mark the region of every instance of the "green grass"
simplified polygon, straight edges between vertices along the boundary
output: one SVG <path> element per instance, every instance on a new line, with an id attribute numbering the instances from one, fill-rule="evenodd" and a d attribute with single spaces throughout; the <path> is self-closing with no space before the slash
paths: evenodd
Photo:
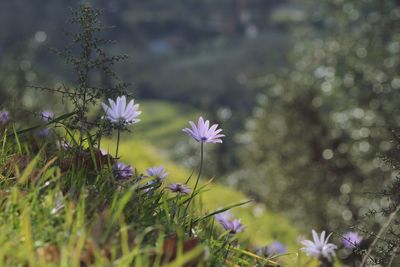
<path id="1" fill-rule="evenodd" d="M 141 122 L 131 127 L 133 134 L 132 136 L 136 139 L 145 140 L 151 143 L 155 143 L 158 147 L 165 148 L 171 148 L 182 135 L 179 135 L 181 128 L 187 124 L 188 121 L 198 117 L 201 112 L 187 105 L 176 103 L 171 103 L 163 101 L 154 101 L 144 101 L 140 102 L 140 109 L 142 113 L 140 116 Z"/>
<path id="2" fill-rule="evenodd" d="M 169 160 L 167 148 L 171 149 L 178 140 L 188 137 L 181 132 L 182 128 L 187 127 L 189 120 L 196 120 L 201 112 L 181 104 L 170 103 L 159 101 L 142 101 L 140 107 L 143 112 L 143 116 L 141 116 L 141 122 L 135 125 L 131 128 L 133 135 L 127 133 L 122 135 L 122 140 L 119 153 L 122 160 L 126 163 L 132 164 L 139 172 L 143 173 L 147 167 L 162 165 L 168 170 L 169 174 L 166 183 L 180 182 L 184 183 L 190 175 L 191 171 Z M 296 241 L 299 235 L 297 229 L 285 218 L 279 214 L 269 212 L 262 204 L 252 203 L 244 206 L 233 209 L 232 212 L 238 218 L 242 219 L 242 223 L 248 227 L 240 236 L 240 240 L 246 240 L 253 246 L 263 246 L 273 241 L 277 240 L 287 245 L 290 252 L 297 252 L 299 247 Z M 220 208 L 248 199 L 246 195 L 234 189 L 218 183 L 213 182 L 208 188 L 209 190 L 201 195 L 201 204 L 204 212 L 211 212 Z M 104 141 L 102 147 L 109 150 L 112 154 L 115 150 L 115 139 Z M 203 177 L 203 184 L 211 178 L 209 177 Z M 193 183 L 196 175 L 193 175 L 191 183 Z M 295 259 L 295 255 L 285 257 Z"/>
<path id="3" fill-rule="evenodd" d="M 165 166 L 169 173 L 168 182 L 185 182 L 191 171 L 180 166 L 168 159 L 168 153 L 162 153 L 159 148 L 166 148 L 170 147 L 180 139 L 189 137 L 181 133 L 182 128 L 187 127 L 189 120 L 196 120 L 200 112 L 194 109 L 184 105 L 159 101 L 142 101 L 140 107 L 143 112 L 143 116 L 141 116 L 141 122 L 132 127 L 133 135 L 127 134 L 122 135 L 122 141 L 120 149 L 120 155 L 124 162 L 131 164 L 141 172 L 145 172 L 145 168 L 156 165 L 161 165 Z M 242 234 L 242 238 L 250 240 L 253 245 L 264 245 L 272 241 L 277 240 L 286 244 L 294 251 L 298 248 L 296 241 L 299 233 L 291 223 L 279 214 L 271 213 L 264 209 L 263 206 L 253 203 L 240 208 L 236 208 L 233 212 L 237 217 L 241 218 L 244 224 L 248 226 L 247 230 Z M 202 203 L 205 209 L 209 212 L 230 204 L 237 203 L 238 201 L 248 199 L 246 195 L 232 188 L 213 182 L 210 190 L 202 195 Z M 103 143 L 103 147 L 107 149 L 111 152 L 115 151 L 114 142 L 114 140 Z M 205 181 L 211 177 L 204 177 Z"/>
<path id="4" fill-rule="evenodd" d="M 186 233 L 189 225 L 201 242 L 196 248 L 185 254 L 181 254 L 167 266 L 183 266 L 182 262 L 197 259 L 207 246 L 213 261 L 218 261 L 205 266 L 223 266 L 229 250 L 230 263 L 253 267 L 256 261 L 268 261 L 251 253 L 253 246 L 263 246 L 275 240 L 279 241 L 287 245 L 291 254 L 278 258 L 286 266 L 293 266 L 300 259 L 297 255 L 298 247 L 296 241 L 299 234 L 295 227 L 281 215 L 267 211 L 254 202 L 232 209 L 232 213 L 248 227 L 245 231 L 236 235 L 240 242 L 238 247 L 224 248 L 224 236 L 222 227 L 211 219 L 201 220 L 208 214 L 222 208 L 245 201 L 249 197 L 236 190 L 215 182 L 210 182 L 194 201 L 187 216 L 183 210 L 185 197 L 181 198 L 178 207 L 174 194 L 165 194 L 163 190 L 156 190 L 150 194 L 140 189 L 147 183 L 136 175 L 127 182 L 115 180 L 113 172 L 107 166 L 98 171 L 83 172 L 79 169 L 60 170 L 54 163 L 59 160 L 68 160 L 69 152 L 56 151 L 51 143 L 37 156 L 31 155 L 29 161 L 32 162 L 18 172 L 13 168 L 0 175 L 0 230 L 3 235 L 0 239 L 0 266 L 81 266 L 83 260 L 98 266 L 149 266 L 153 254 L 157 257 L 164 257 L 166 254 L 163 248 L 164 240 L 172 234 Z M 149 115 L 142 116 L 142 122 L 132 128 L 134 134 L 123 133 L 119 156 L 123 162 L 130 164 L 140 173 L 144 173 L 146 168 L 163 164 L 169 173 L 164 185 L 175 182 L 185 182 L 191 171 L 169 160 L 167 151 L 177 139 L 188 138 L 180 129 L 186 126 L 188 120 L 195 120 L 200 112 L 186 107 L 153 101 L 142 103 L 142 110 Z M 0 157 L 0 165 L 10 161 L 14 155 L 24 156 L 23 151 L 29 151 L 25 143 L 28 139 L 18 143 L 10 141 Z M 109 150 L 112 155 L 115 150 L 115 138 L 102 141 L 102 147 Z M 307 257 L 301 256 L 302 262 L 307 262 L 305 266 L 316 266 Z M 175 218 L 171 218 L 171 210 L 180 207 Z M 187 222 L 200 219 L 193 229 Z M 210 177 L 203 177 L 201 186 L 210 181 Z M 190 184 L 192 188 L 196 175 L 194 173 Z M 234 235 L 231 242 L 236 242 Z M 165 266 L 160 264 L 153 266 Z"/>
<path id="5" fill-rule="evenodd" d="M 245 232 L 241 234 L 244 239 L 249 239 L 253 244 L 262 245 L 274 240 L 278 240 L 289 245 L 293 249 L 298 248 L 295 243 L 298 236 L 297 230 L 283 217 L 277 214 L 264 211 L 260 214 L 256 213 L 257 204 L 250 204 L 234 209 L 233 212 L 237 217 L 242 218 L 243 223 L 248 226 Z M 140 172 L 144 172 L 145 168 L 157 165 L 162 165 L 170 172 L 166 182 L 185 182 L 190 175 L 190 171 L 179 166 L 168 160 L 165 155 L 161 154 L 151 144 L 135 139 L 130 140 L 125 140 L 120 148 L 120 155 L 124 162 L 131 164 Z M 210 212 L 222 207 L 239 202 L 239 201 L 249 199 L 246 195 L 238 191 L 220 184 L 213 182 L 208 191 L 202 194 L 202 202 L 204 209 Z M 109 145 L 110 151 L 114 151 L 114 142 L 109 141 L 104 143 L 105 146 Z M 192 177 L 192 182 L 195 178 L 196 177 Z"/>

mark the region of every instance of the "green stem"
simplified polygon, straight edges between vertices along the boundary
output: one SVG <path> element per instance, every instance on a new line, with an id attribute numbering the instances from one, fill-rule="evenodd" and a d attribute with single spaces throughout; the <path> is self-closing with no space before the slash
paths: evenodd
<path id="1" fill-rule="evenodd" d="M 192 191 L 192 193 L 188 201 L 187 205 L 185 209 L 184 215 L 186 215 L 187 211 L 196 191 L 201 175 L 203 166 L 204 156 L 204 144 L 205 143 L 201 142 L 200 157 L 200 164 L 199 171 L 195 185 Z M 193 220 L 191 217 L 190 219 L 189 236 L 191 236 L 191 231 L 193 224 Z"/>
<path id="2" fill-rule="evenodd" d="M 230 237 L 228 233 L 225 241 L 225 246 L 224 244 L 223 249 L 226 245 L 226 249 L 224 257 L 224 262 L 226 262 L 229 254 L 230 243 L 229 242 L 229 237 Z"/>
<path id="3" fill-rule="evenodd" d="M 200 156 L 201 158 L 199 171 L 198 175 L 194 188 L 192 192 L 192 194 L 191 198 L 192 198 L 197 188 L 201 175 L 203 166 L 204 152 L 204 144 L 205 143 L 201 142 L 201 156 Z M 189 202 L 190 204 L 190 199 Z"/>
<path id="4" fill-rule="evenodd" d="M 175 200 L 174 203 L 171 214 L 171 223 L 172 223 L 176 214 L 179 216 L 179 211 L 177 203 L 178 205 L 178 203 L 180 192 L 178 192 Z"/>
<path id="5" fill-rule="evenodd" d="M 120 140 L 120 130 L 118 127 L 117 134 L 117 138 L 116 151 L 115 158 L 118 159 L 119 146 Z"/>

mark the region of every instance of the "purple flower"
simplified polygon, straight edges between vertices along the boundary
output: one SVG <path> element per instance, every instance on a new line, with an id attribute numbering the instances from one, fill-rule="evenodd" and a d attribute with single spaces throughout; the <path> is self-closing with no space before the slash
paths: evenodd
<path id="1" fill-rule="evenodd" d="M 272 256 L 270 255 L 282 254 L 287 252 L 287 249 L 285 245 L 277 241 L 274 242 L 264 248 L 264 251 L 265 255 Z"/>
<path id="2" fill-rule="evenodd" d="M 10 119 L 10 115 L 8 111 L 3 111 L 1 112 L 0 113 L 0 125 L 5 125 Z"/>
<path id="3" fill-rule="evenodd" d="M 147 174 L 152 177 L 157 179 L 157 180 L 161 181 L 165 180 L 165 179 L 168 175 L 168 174 L 165 170 L 163 166 L 158 166 L 160 167 L 155 166 L 154 167 L 146 169 Z"/>
<path id="4" fill-rule="evenodd" d="M 216 220 L 221 224 L 226 231 L 229 231 L 230 234 L 235 234 L 243 231 L 246 227 L 244 227 L 241 223 L 240 219 L 232 219 L 232 214 L 228 211 L 226 211 L 215 215 Z"/>
<path id="5" fill-rule="evenodd" d="M 116 162 L 113 168 L 114 172 L 114 175 L 116 179 L 128 179 L 132 177 L 133 175 L 133 171 L 132 167 L 121 162 Z"/>
<path id="6" fill-rule="evenodd" d="M 44 111 L 42 111 L 40 115 L 43 121 L 48 122 L 49 122 L 54 119 L 54 113 L 52 111 L 46 110 Z M 37 135 L 41 137 L 45 137 L 49 135 L 50 133 L 50 129 L 46 127 L 42 129 L 37 132 Z"/>
<path id="7" fill-rule="evenodd" d="M 178 193 L 180 193 L 188 195 L 190 193 L 190 189 L 184 184 L 177 183 L 173 183 L 169 185 L 168 188 L 169 189 L 173 192 Z"/>
<path id="8" fill-rule="evenodd" d="M 315 230 L 312 230 L 313 240 L 313 241 L 309 240 L 305 240 L 301 242 L 304 246 L 301 250 L 305 251 L 308 256 L 312 256 L 321 259 L 319 258 L 324 258 L 331 262 L 333 257 L 335 256 L 335 251 L 337 248 L 337 246 L 331 243 L 328 243 L 328 242 L 331 235 L 330 233 L 325 239 L 325 231 L 323 231 L 319 237 Z"/>
<path id="9" fill-rule="evenodd" d="M 222 142 L 221 138 L 225 136 L 225 135 L 219 133 L 223 130 L 221 129 L 217 129 L 218 125 L 219 124 L 215 124 L 210 127 L 209 126 L 210 122 L 208 120 L 204 121 L 203 117 L 199 117 L 197 126 L 191 121 L 189 121 L 190 126 L 191 124 L 191 129 L 185 127 L 182 131 L 188 134 L 198 142 L 211 143 L 222 143 Z"/>
<path id="10" fill-rule="evenodd" d="M 355 248 L 360 244 L 363 239 L 363 237 L 359 234 L 356 232 L 350 232 L 352 231 L 345 233 L 342 238 L 342 242 L 345 247 L 351 249 Z"/>
<path id="11" fill-rule="evenodd" d="M 54 119 L 54 113 L 52 111 L 46 110 L 44 111 L 43 112 L 42 110 L 41 117 L 44 121 L 48 122 Z"/>
<path id="12" fill-rule="evenodd" d="M 44 128 L 38 131 L 37 134 L 38 136 L 45 137 L 49 135 L 50 133 L 50 129 L 46 127 L 47 128 Z"/>
<path id="13" fill-rule="evenodd" d="M 120 97 L 117 97 L 116 101 L 111 100 L 113 99 L 108 99 L 110 106 L 109 106 L 104 103 L 102 103 L 103 110 L 105 111 L 107 119 L 114 123 L 122 123 L 128 125 L 136 123 L 140 121 L 137 117 L 142 113 L 138 110 L 139 106 L 138 104 L 134 104 L 133 98 L 127 105 L 126 103 L 126 99 L 125 95 Z"/>

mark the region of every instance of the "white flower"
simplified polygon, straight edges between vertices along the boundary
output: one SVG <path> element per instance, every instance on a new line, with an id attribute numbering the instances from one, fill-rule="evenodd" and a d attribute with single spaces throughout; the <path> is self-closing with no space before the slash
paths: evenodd
<path id="1" fill-rule="evenodd" d="M 110 120 L 111 122 L 116 123 L 122 123 L 127 125 L 136 123 L 140 121 L 137 117 L 142 113 L 139 110 L 139 106 L 137 103 L 135 106 L 133 98 L 127 105 L 125 96 L 117 97 L 115 103 L 112 99 L 108 99 L 110 106 L 109 106 L 104 103 L 102 103 L 103 110 L 106 112 L 106 118 Z"/>
<path id="2" fill-rule="evenodd" d="M 330 233 L 325 239 L 325 231 L 323 231 L 319 237 L 315 230 L 312 230 L 313 240 L 313 241 L 309 240 L 305 240 L 301 242 L 304 246 L 301 250 L 305 251 L 308 256 L 312 256 L 317 258 L 321 258 L 322 257 L 328 260 L 328 261 L 332 261 L 332 257 L 336 256 L 335 255 L 335 251 L 337 248 L 337 246 L 331 243 L 328 243 L 328 242 L 331 235 Z"/>
<path id="3" fill-rule="evenodd" d="M 191 130 L 190 128 L 184 128 L 182 131 L 188 134 L 198 142 L 211 143 L 222 143 L 222 142 L 221 138 L 225 136 L 225 135 L 219 133 L 223 130 L 221 129 L 217 129 L 218 125 L 219 124 L 215 124 L 210 127 L 210 123 L 209 120 L 204 121 L 203 117 L 199 117 L 197 126 L 192 121 L 188 121 L 191 126 Z"/>

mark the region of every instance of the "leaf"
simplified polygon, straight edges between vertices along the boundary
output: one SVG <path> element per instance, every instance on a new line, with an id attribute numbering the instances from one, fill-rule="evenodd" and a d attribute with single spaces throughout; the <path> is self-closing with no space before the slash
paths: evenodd
<path id="1" fill-rule="evenodd" d="M 42 129 L 51 124 L 59 122 L 76 114 L 76 112 L 71 112 L 58 117 L 44 124 L 38 125 L 25 129 L 17 131 L 13 131 L 15 132 L 13 134 L 9 134 L 8 137 L 14 137 L 18 138 L 18 134 L 19 135 L 33 131 L 38 129 Z"/>
<path id="2" fill-rule="evenodd" d="M 40 158 L 40 154 L 42 154 L 39 152 L 32 161 L 28 164 L 24 170 L 22 175 L 18 178 L 18 183 L 21 184 L 25 183 L 28 179 L 32 173 L 38 162 Z"/>
<path id="3" fill-rule="evenodd" d="M 253 201 L 254 200 L 248 200 L 246 201 L 231 205 L 213 212 L 204 216 L 198 218 L 194 220 L 193 219 L 193 224 L 204 220 L 208 218 L 217 214 L 219 214 L 231 209 L 237 207 L 247 204 Z"/>

